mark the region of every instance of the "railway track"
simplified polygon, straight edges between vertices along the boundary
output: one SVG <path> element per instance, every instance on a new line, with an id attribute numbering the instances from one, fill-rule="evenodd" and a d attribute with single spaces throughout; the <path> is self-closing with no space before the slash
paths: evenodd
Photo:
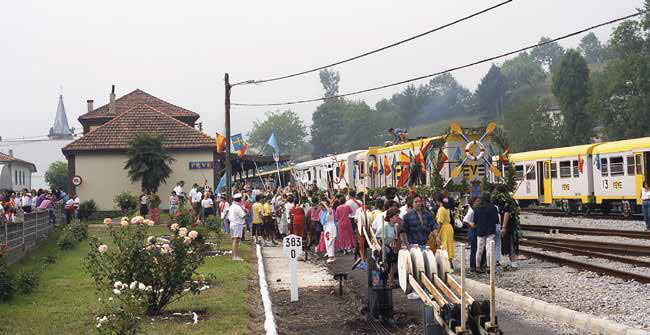
<path id="1" fill-rule="evenodd" d="M 620 243 L 581 240 L 558 238 L 539 236 L 527 236 L 522 239 L 522 241 L 539 241 L 546 244 L 550 244 L 564 247 L 584 250 L 588 251 L 605 253 L 610 254 L 616 254 L 640 256 L 650 256 L 650 246 L 630 244 Z"/>
<path id="2" fill-rule="evenodd" d="M 642 216 L 634 214 L 627 217 L 621 214 L 605 214 L 597 212 L 586 213 L 588 214 L 583 213 L 575 212 L 570 215 L 560 209 L 550 208 L 532 208 L 521 208 L 521 213 L 533 213 L 542 215 L 546 216 L 559 217 L 570 217 L 570 216 L 591 218 L 596 219 L 607 219 L 611 220 L 632 221 L 642 221 Z"/>
<path id="3" fill-rule="evenodd" d="M 549 225 L 542 225 L 520 224 L 519 226 L 522 230 L 542 232 L 548 232 L 551 230 L 564 234 L 586 235 L 599 236 L 616 236 L 640 239 L 650 239 L 650 231 L 626 230 L 595 228 L 573 227 L 569 226 Z"/>

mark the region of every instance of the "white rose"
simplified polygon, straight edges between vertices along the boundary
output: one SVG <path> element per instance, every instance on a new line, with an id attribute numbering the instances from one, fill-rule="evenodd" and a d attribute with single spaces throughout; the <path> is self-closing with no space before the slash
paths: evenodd
<path id="1" fill-rule="evenodd" d="M 139 283 L 138 285 L 138 289 L 141 290 L 141 291 L 146 289 L 146 285 L 142 284 L 144 283 Z"/>
<path id="2" fill-rule="evenodd" d="M 188 234 L 187 228 L 183 227 L 179 229 L 179 236 L 184 237 Z"/>
<path id="3" fill-rule="evenodd" d="M 130 286 L 128 284 L 124 283 L 122 285 L 122 289 L 126 289 Z"/>
<path id="4" fill-rule="evenodd" d="M 152 226 L 155 224 L 153 220 L 147 219 L 145 219 L 144 222 L 145 225 Z"/>
<path id="5" fill-rule="evenodd" d="M 98 251 L 101 253 L 105 253 L 108 249 L 108 246 L 104 244 L 103 244 L 98 247 Z"/>
<path id="6" fill-rule="evenodd" d="M 183 243 L 186 244 L 190 244 L 192 242 L 192 238 L 189 237 L 189 236 L 185 236 L 187 237 L 184 237 L 184 239 Z"/>
<path id="7" fill-rule="evenodd" d="M 179 224 L 175 223 L 171 225 L 170 229 L 173 231 L 175 231 L 179 229 Z"/>
<path id="8" fill-rule="evenodd" d="M 112 219 L 110 218 L 105 218 L 103 222 L 105 225 L 109 225 L 112 224 Z"/>
<path id="9" fill-rule="evenodd" d="M 122 227 L 127 227 L 129 224 L 129 222 L 124 220 L 122 221 L 120 222 L 122 223 L 120 223 Z"/>
<path id="10" fill-rule="evenodd" d="M 131 221 L 132 224 L 141 224 L 144 220 L 145 219 L 141 216 L 136 216 L 132 218 Z"/>
<path id="11" fill-rule="evenodd" d="M 199 232 L 192 230 L 194 231 L 189 232 L 188 236 L 193 239 L 197 238 L 199 234 L 197 233 Z"/>
<path id="12" fill-rule="evenodd" d="M 133 281 L 129 286 L 130 291 L 131 290 L 134 290 L 138 284 L 138 282 L 137 281 Z"/>
<path id="13" fill-rule="evenodd" d="M 118 289 L 119 288 L 122 286 L 122 282 L 120 281 L 118 281 L 114 283 L 114 288 Z"/>
<path id="14" fill-rule="evenodd" d="M 113 293 L 116 295 L 120 295 L 121 293 L 121 291 L 117 289 L 113 289 Z"/>

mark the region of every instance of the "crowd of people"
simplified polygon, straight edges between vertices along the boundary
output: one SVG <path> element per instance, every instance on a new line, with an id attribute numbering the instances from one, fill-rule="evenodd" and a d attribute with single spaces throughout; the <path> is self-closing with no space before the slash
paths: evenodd
<path id="1" fill-rule="evenodd" d="M 48 211 L 50 215 L 50 219 L 54 224 L 54 207 L 56 203 L 62 202 L 65 207 L 67 223 L 69 223 L 74 219 L 78 219 L 78 211 L 80 203 L 79 197 L 73 194 L 70 195 L 61 190 L 56 190 L 50 191 L 45 189 L 33 190 L 24 189 L 20 191 L 4 190 L 0 195 L 0 223 L 15 223 L 19 213 L 30 213 L 37 210 Z"/>
<path id="2" fill-rule="evenodd" d="M 473 197 L 462 207 L 458 201 L 444 192 L 426 196 L 412 192 L 400 197 L 396 190 L 381 195 L 377 192 L 366 193 L 344 190 L 322 192 L 315 188 L 309 189 L 289 186 L 273 189 L 254 189 L 248 185 L 233 187 L 232 203 L 228 202 L 225 194 L 212 195 L 212 191 L 204 191 L 202 201 L 200 192 L 191 192 L 187 198 L 198 213 L 213 214 L 221 218 L 222 228 L 225 233 L 231 234 L 233 241 L 233 260 L 240 260 L 239 245 L 242 241 L 249 241 L 266 246 L 275 246 L 285 236 L 292 234 L 302 236 L 305 250 L 326 258 L 328 263 L 336 262 L 336 255 L 354 254 L 355 266 L 364 262 L 369 255 L 368 240 L 375 241 L 383 247 L 388 261 L 394 265 L 397 261 L 397 254 L 400 249 L 415 247 L 446 250 L 451 261 L 454 257 L 454 232 L 466 228 L 471 247 L 470 266 L 472 272 L 481 273 L 486 270 L 486 255 L 492 251 L 486 248 L 489 241 L 495 241 L 497 250 L 497 266 L 500 266 L 502 253 L 508 256 L 510 260 L 505 269 L 517 269 L 518 232 L 518 206 L 503 186 L 498 186 L 493 194 L 483 192 L 480 197 Z M 176 192 L 182 193 L 182 189 L 175 189 L 170 199 L 170 206 L 179 203 Z M 392 275 L 388 284 L 393 284 Z M 392 273 L 396 266 L 391 266 Z"/>

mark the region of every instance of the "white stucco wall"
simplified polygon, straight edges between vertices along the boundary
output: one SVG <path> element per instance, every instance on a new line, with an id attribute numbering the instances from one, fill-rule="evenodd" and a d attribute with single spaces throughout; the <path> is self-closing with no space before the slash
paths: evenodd
<path id="1" fill-rule="evenodd" d="M 32 171 L 30 165 L 14 161 L 10 163 L 0 164 L 0 189 L 11 189 L 15 191 L 20 191 L 26 188 L 27 189 L 32 190 Z"/>
<path id="2" fill-rule="evenodd" d="M 127 158 L 126 154 L 114 153 L 77 153 L 75 157 L 75 173 L 82 178 L 82 185 L 75 187 L 81 202 L 92 199 L 97 203 L 98 211 L 117 209 L 112 200 L 116 194 L 127 191 L 139 196 L 141 189 L 140 183 L 131 183 L 126 170 L 123 169 Z M 166 183 L 161 185 L 158 193 L 162 199 L 161 208 L 167 210 L 169 206 L 168 199 L 171 192 L 177 181 L 185 180 L 185 191 L 189 192 L 192 183 L 203 185 L 206 179 L 209 186 L 213 186 L 213 173 L 211 169 L 205 169 L 189 170 L 189 162 L 206 161 L 212 161 L 212 151 L 170 152 L 176 160 L 171 167 L 173 171 Z"/>

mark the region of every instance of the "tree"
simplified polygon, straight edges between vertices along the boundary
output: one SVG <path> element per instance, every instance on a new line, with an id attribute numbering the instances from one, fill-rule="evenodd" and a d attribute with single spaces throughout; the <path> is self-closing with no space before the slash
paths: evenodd
<path id="1" fill-rule="evenodd" d="M 563 121 L 564 144 L 568 145 L 572 145 L 589 143 L 593 133 L 592 128 L 591 116 L 586 110 L 586 106 L 589 93 L 589 70 L 585 60 L 577 50 L 570 49 L 562 59 L 552 77 L 552 91 L 560 104 Z"/>
<path id="2" fill-rule="evenodd" d="M 266 120 L 262 121 L 254 121 L 252 130 L 248 134 L 248 140 L 252 147 L 256 149 L 259 153 L 272 154 L 274 149 L 267 144 L 268 140 L 274 131 L 281 153 L 290 153 L 295 157 L 295 153 L 302 149 L 307 135 L 306 127 L 298 115 L 290 110 L 282 112 L 278 111 L 265 113 Z"/>
<path id="3" fill-rule="evenodd" d="M 508 110 L 505 120 L 505 128 L 507 132 L 511 151 L 516 152 L 535 150 L 550 148 L 557 146 L 560 130 L 556 121 L 549 115 L 552 105 L 550 99 L 546 97 L 540 98 L 532 97 L 527 97 L 515 103 L 513 107 Z"/>
<path id="4" fill-rule="evenodd" d="M 129 147 L 127 151 L 128 159 L 124 168 L 128 173 L 131 182 L 141 181 L 143 191 L 157 192 L 159 187 L 171 174 L 172 170 L 170 164 L 176 160 L 168 154 L 167 150 L 163 147 L 164 139 L 163 135 L 157 135 L 144 133 L 137 136 L 129 142 Z"/>
<path id="5" fill-rule="evenodd" d="M 488 72 L 481 80 L 475 93 L 476 98 L 480 109 L 485 112 L 489 116 L 496 116 L 498 110 L 498 106 L 501 104 L 506 91 L 506 81 L 499 67 L 493 64 L 492 65 Z"/>
<path id="6" fill-rule="evenodd" d="M 45 179 L 51 190 L 62 190 L 67 193 L 68 191 L 68 169 L 67 162 L 63 161 L 57 161 L 50 164 L 45 174 Z"/>
<path id="7" fill-rule="evenodd" d="M 320 80 L 325 92 L 324 93 L 324 98 L 329 98 L 338 95 L 339 91 L 339 86 L 340 76 L 338 71 L 334 71 L 327 68 L 320 71 L 319 74 Z"/>
<path id="8" fill-rule="evenodd" d="M 561 59 L 565 52 L 564 48 L 563 48 L 556 42 L 552 42 L 533 49 L 530 55 L 541 65 L 545 67 L 549 72 L 552 72 Z M 541 37 L 538 44 L 549 42 L 551 39 L 547 37 Z"/>
<path id="9" fill-rule="evenodd" d="M 343 118 L 343 109 L 345 106 L 345 101 L 336 99 L 338 100 L 329 100 L 317 107 L 317 110 L 312 114 L 311 141 L 313 148 L 312 156 L 315 158 L 321 157 L 327 154 L 337 153 L 341 153 L 343 148 L 343 141 L 346 131 L 345 122 Z"/>
<path id="10" fill-rule="evenodd" d="M 614 58 L 622 58 L 630 55 L 637 54 L 643 51 L 644 43 L 643 33 L 641 29 L 642 25 L 636 21 L 628 20 L 623 22 L 615 28 L 611 36 L 609 46 L 610 52 L 613 53 Z"/>
<path id="11" fill-rule="evenodd" d="M 604 49 L 601 43 L 592 31 L 581 39 L 578 49 L 584 56 L 588 64 L 595 64 L 603 62 L 604 58 Z"/>
<path id="12" fill-rule="evenodd" d="M 516 57 L 505 61 L 501 67 L 501 71 L 506 79 L 508 89 L 516 89 L 526 85 L 531 86 L 535 86 L 543 82 L 546 77 L 544 70 L 538 62 L 526 52 L 522 52 Z"/>

